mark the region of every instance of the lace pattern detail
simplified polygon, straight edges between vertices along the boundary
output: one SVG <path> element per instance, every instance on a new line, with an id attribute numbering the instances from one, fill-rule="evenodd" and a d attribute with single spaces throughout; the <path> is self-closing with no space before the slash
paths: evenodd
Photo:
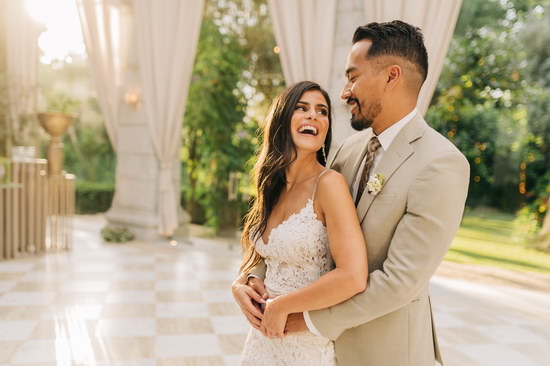
<path id="1" fill-rule="evenodd" d="M 265 260 L 267 267 L 265 282 L 266 287 L 270 295 L 274 296 L 290 292 L 308 285 L 333 268 L 333 263 L 328 246 L 328 236 L 326 228 L 318 218 L 314 210 L 313 200 L 309 199 L 306 205 L 297 213 L 293 214 L 271 231 L 267 245 L 259 238 L 256 244 L 257 251 Z"/>
<path id="2" fill-rule="evenodd" d="M 287 293 L 306 286 L 334 268 L 333 261 L 329 251 L 327 229 L 318 218 L 314 210 L 314 199 L 309 199 L 307 203 L 299 212 L 292 215 L 272 230 L 266 244 L 260 237 L 256 242 L 256 248 L 258 252 L 265 260 L 267 267 L 265 282 L 266 288 L 271 297 Z M 264 337 L 260 332 L 252 328 L 247 338 L 241 360 L 241 365 L 301 365 L 330 366 L 337 365 L 336 361 L 333 342 L 310 332 L 304 332 L 290 335 L 282 339 L 272 339 Z"/>
<path id="3" fill-rule="evenodd" d="M 325 338 L 317 336 L 309 332 L 303 332 L 290 335 L 282 339 L 270 339 L 265 337 L 257 330 L 252 328 L 249 333 L 241 359 L 241 366 L 257 366 L 261 365 L 278 366 L 336 366 L 337 364 L 335 357 L 334 344 L 333 342 Z"/>

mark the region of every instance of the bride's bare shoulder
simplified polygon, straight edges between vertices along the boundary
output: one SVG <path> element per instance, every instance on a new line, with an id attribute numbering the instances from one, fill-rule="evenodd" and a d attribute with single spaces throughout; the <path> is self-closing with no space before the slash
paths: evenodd
<path id="1" fill-rule="evenodd" d="M 349 195 L 349 188 L 348 184 L 346 180 L 342 174 L 336 171 L 330 169 L 320 177 L 317 190 L 319 196 L 326 197 L 338 198 L 344 195 Z"/>

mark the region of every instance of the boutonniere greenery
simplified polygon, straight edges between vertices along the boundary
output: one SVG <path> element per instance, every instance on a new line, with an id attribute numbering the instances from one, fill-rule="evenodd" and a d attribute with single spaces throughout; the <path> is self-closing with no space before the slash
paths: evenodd
<path id="1" fill-rule="evenodd" d="M 384 175 L 380 173 L 375 173 L 369 180 L 366 185 L 369 194 L 375 196 L 382 190 L 384 181 Z"/>

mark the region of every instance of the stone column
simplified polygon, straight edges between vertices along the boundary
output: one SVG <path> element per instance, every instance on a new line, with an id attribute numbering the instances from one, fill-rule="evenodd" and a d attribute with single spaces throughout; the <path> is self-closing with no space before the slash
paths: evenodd
<path id="1" fill-rule="evenodd" d="M 332 64 L 329 88 L 329 93 L 332 101 L 333 109 L 333 140 L 330 155 L 334 154 L 345 138 L 356 132 L 351 126 L 350 121 L 351 114 L 345 102 L 340 99 L 340 95 L 346 81 L 345 76 L 345 68 L 347 59 L 347 55 L 352 45 L 352 37 L 354 32 L 357 27 L 364 24 L 364 13 L 362 0 L 339 0 L 337 3 L 337 12 L 335 29 L 333 59 Z"/>
<path id="2" fill-rule="evenodd" d="M 137 56 L 137 42 L 134 29 L 135 25 L 133 10 L 129 1 L 120 6 L 121 16 L 121 53 L 122 77 L 117 136 L 118 140 L 115 194 L 112 205 L 106 216 L 110 225 L 127 227 L 139 240 L 155 240 L 160 239 L 158 232 L 158 189 L 159 165 L 155 154 L 146 119 L 146 115 L 141 102 L 139 75 L 139 68 Z M 189 215 L 180 209 L 179 219 L 180 225 L 177 236 L 186 236 L 186 225 L 189 221 Z M 180 175 L 179 157 L 174 164 L 174 185 L 179 193 Z"/>

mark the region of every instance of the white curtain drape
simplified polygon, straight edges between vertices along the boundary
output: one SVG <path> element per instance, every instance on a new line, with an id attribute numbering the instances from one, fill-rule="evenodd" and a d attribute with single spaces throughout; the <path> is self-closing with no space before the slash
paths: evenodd
<path id="1" fill-rule="evenodd" d="M 190 82 L 202 17 L 204 0 L 189 1 L 173 0 L 152 1 L 148 0 L 133 0 L 134 6 L 139 65 L 143 102 L 154 148 L 160 166 L 159 181 L 159 233 L 164 236 L 172 236 L 177 226 L 177 193 L 174 189 L 173 178 L 180 179 L 172 175 L 180 138 L 182 118 Z"/>
<path id="2" fill-rule="evenodd" d="M 119 99 L 119 89 L 121 80 L 119 39 L 120 35 L 118 10 L 114 2 L 107 0 L 77 0 L 78 8 L 82 31 L 94 83 L 100 107 L 104 116 L 106 129 L 113 148 L 117 152 L 117 131 Z"/>
<path id="3" fill-rule="evenodd" d="M 422 29 L 429 58 L 429 73 L 420 93 L 417 106 L 423 115 L 427 111 L 440 74 L 442 69 L 450 41 L 452 37 L 461 5 L 462 0 L 363 0 L 365 16 L 365 23 L 374 22 L 384 22 L 398 19 L 416 26 Z"/>
<path id="4" fill-rule="evenodd" d="M 274 32 L 277 43 L 280 48 L 280 58 L 284 76 L 287 85 L 304 80 L 309 80 L 317 82 L 325 89 L 329 87 L 335 28 L 336 10 L 337 0 L 268 0 L 269 8 L 274 27 Z"/>
<path id="5" fill-rule="evenodd" d="M 38 39 L 43 27 L 31 19 L 23 1 L 17 0 L 9 0 L 5 3 L 6 39 L 6 78 L 7 82 L 9 131 L 13 133 L 22 120 L 31 118 L 36 114 L 37 74 L 39 58 Z"/>

